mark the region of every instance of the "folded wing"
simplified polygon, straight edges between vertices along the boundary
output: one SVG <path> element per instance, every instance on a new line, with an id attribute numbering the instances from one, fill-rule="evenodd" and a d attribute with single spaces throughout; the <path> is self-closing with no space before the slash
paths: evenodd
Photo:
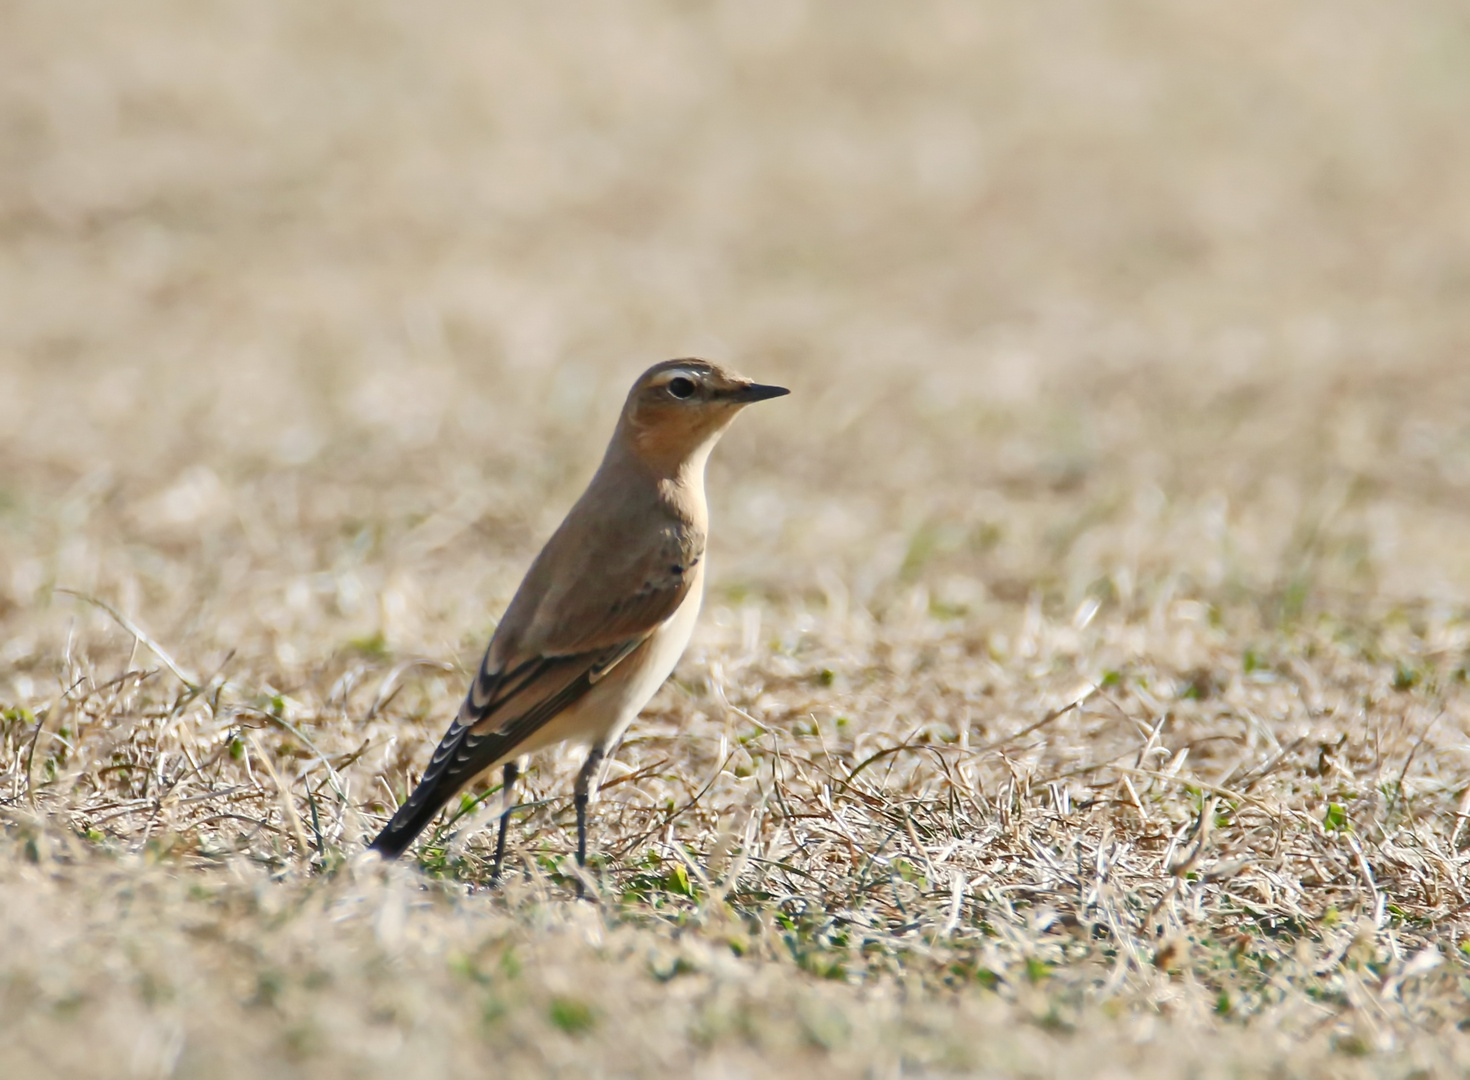
<path id="1" fill-rule="evenodd" d="M 492 642 L 457 717 L 440 742 L 419 784 L 370 847 L 387 858 L 397 858 L 450 799 L 484 770 L 515 755 L 516 748 L 557 715 L 592 691 L 598 682 L 635 651 L 680 607 L 694 579 L 699 555 L 651 551 L 634 588 L 620 590 L 586 584 L 558 607 L 570 610 L 568 618 L 538 629 L 538 610 L 520 635 L 513 634 L 515 610 L 529 598 L 517 595 Z M 534 655 L 524 655 L 514 637 L 529 636 L 542 646 Z M 522 590 L 537 580 L 534 565 Z M 618 597 L 600 604 L 593 598 L 599 595 Z"/>

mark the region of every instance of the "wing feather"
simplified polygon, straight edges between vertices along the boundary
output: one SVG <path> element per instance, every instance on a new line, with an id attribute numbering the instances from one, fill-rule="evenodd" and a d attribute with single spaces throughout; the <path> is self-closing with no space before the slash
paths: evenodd
<path id="1" fill-rule="evenodd" d="M 690 592 L 703 551 L 703 533 L 670 526 L 650 545 L 622 544 L 612 535 L 599 551 L 621 553 L 595 561 L 573 560 L 566 549 L 573 539 L 565 524 L 537 557 L 495 633 L 458 714 L 440 742 L 419 784 L 371 846 L 391 859 L 401 853 L 454 795 L 484 770 L 513 756 L 517 747 L 587 693 L 677 611 Z M 563 573 L 552 579 L 552 566 L 561 566 Z"/>

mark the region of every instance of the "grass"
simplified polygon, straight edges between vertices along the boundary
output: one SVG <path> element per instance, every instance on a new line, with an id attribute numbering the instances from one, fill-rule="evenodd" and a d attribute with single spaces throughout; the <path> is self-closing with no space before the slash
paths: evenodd
<path id="1" fill-rule="evenodd" d="M 151 1 L 88 14 L 21 2 L 0 34 L 0 403 L 0 1073 L 78 1077 L 534 1075 L 1457 1076 L 1470 1061 L 1470 903 L 1465 889 L 1470 799 L 1470 261 L 1465 20 L 1453 3 L 1188 9 L 1170 3 L 773 7 L 758 14 L 657 3 L 592 14 L 450 2 L 430 18 L 383 3 L 206 5 Z M 796 393 L 739 421 L 712 461 L 712 587 L 693 647 L 619 753 L 594 814 L 584 900 L 572 862 L 574 748 L 543 755 L 520 788 L 506 885 L 488 888 L 495 786 L 488 778 L 398 866 L 363 857 L 363 845 L 416 780 L 526 563 L 587 479 L 630 378 L 654 359 L 704 351 Z"/>

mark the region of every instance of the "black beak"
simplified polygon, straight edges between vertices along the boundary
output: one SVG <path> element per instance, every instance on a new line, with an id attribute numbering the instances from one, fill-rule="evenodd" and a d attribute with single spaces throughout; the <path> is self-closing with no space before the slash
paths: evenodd
<path id="1" fill-rule="evenodd" d="M 750 384 L 727 393 L 727 400 L 742 404 L 746 404 L 787 395 L 791 392 L 786 388 L 772 385 Z"/>

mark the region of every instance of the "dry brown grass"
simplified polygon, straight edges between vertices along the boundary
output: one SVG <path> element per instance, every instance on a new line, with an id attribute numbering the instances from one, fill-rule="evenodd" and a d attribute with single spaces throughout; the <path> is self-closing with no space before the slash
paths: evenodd
<path id="1" fill-rule="evenodd" d="M 1470 791 L 1470 28 L 1460 3 L 1177 3 L 581 5 L 141 2 L 122 6 L 17 0 L 0 14 L 0 823 L 0 1072 L 7 1076 L 894 1075 L 1068 1076 L 1459 1075 L 1470 1067 L 1466 817 Z M 533 769 L 512 837 L 518 871 L 503 893 L 485 891 L 487 836 L 456 823 L 397 868 L 361 859 L 363 841 L 414 781 L 523 566 L 590 473 L 626 383 L 647 361 L 706 352 L 797 392 L 740 422 L 712 463 L 714 584 L 694 647 L 621 752 L 593 821 L 595 903 L 572 900 L 567 858 L 572 750 Z"/>

